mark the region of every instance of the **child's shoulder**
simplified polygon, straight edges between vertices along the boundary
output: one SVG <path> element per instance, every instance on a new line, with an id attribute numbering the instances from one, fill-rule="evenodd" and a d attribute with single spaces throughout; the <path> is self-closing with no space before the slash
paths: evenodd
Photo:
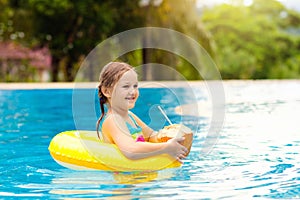
<path id="1" fill-rule="evenodd" d="M 113 124 L 117 124 L 124 123 L 124 121 L 123 117 L 118 114 L 110 114 L 106 116 L 103 122 L 103 126 L 109 125 L 109 126 Z"/>

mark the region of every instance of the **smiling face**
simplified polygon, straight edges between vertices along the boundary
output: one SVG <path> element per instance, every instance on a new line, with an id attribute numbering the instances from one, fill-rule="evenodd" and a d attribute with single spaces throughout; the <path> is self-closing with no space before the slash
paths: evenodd
<path id="1" fill-rule="evenodd" d="M 113 91 L 110 104 L 112 108 L 112 109 L 117 110 L 127 111 L 129 109 L 133 108 L 137 99 L 139 95 L 138 86 L 137 74 L 134 70 L 130 70 L 126 72 L 125 72 L 118 82 L 116 84 Z"/>

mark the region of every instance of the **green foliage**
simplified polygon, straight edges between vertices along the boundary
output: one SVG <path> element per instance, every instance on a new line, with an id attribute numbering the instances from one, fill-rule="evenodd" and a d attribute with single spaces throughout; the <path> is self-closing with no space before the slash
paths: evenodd
<path id="1" fill-rule="evenodd" d="M 40 42 L 43 45 L 47 44 L 52 52 L 53 60 L 53 81 L 58 81 L 58 74 L 60 63 L 64 62 L 63 69 L 60 70 L 64 72 L 63 80 L 69 81 L 73 80 L 77 70 L 73 68 L 78 63 L 81 56 L 85 55 L 102 39 L 106 37 L 113 24 L 113 13 L 108 9 L 109 5 L 109 1 L 95 1 L 91 0 L 83 1 L 55 0 L 29 0 L 27 6 L 32 11 L 35 24 L 35 36 Z"/>
<path id="2" fill-rule="evenodd" d="M 4 63 L 1 63 L 0 76 L 0 82 L 32 82 L 36 79 L 35 74 L 37 74 L 37 69 L 34 67 L 29 65 L 27 60 L 20 60 L 16 61 L 8 61 Z M 15 75 L 18 74 L 18 76 Z"/>
<path id="3" fill-rule="evenodd" d="M 210 10 L 206 10 L 202 18 L 206 26 L 211 32 L 217 45 L 217 54 L 216 58 L 223 78 L 228 79 L 250 79 L 277 78 L 300 78 L 300 71 L 295 59 L 296 55 L 299 55 L 299 33 L 296 35 L 289 34 L 289 30 L 297 28 L 300 24 L 294 23 L 300 20 L 300 14 L 285 8 L 280 2 L 273 0 L 263 1 L 265 0 L 255 0 L 251 6 L 237 5 L 220 5 Z"/>
<path id="4" fill-rule="evenodd" d="M 170 28 L 179 31 L 192 37 L 198 41 L 213 55 L 214 51 L 210 36 L 201 23 L 195 5 L 196 1 L 169 0 L 165 0 L 156 5 L 157 1 L 150 0 L 148 5 L 141 5 L 141 0 L 90 0 L 82 1 L 60 0 L 0 0 L 0 4 L 5 8 L 5 12 L 0 13 L 0 18 L 8 24 L 0 24 L 6 34 L 4 40 L 9 40 L 11 36 L 14 36 L 14 40 L 31 47 L 42 46 L 46 46 L 51 50 L 52 58 L 52 81 L 73 81 L 82 60 L 99 43 L 109 37 L 126 30 L 146 26 L 156 26 Z M 189 63 L 179 57 L 163 51 L 152 51 L 148 61 L 144 60 L 144 51 L 140 50 L 136 51 L 123 56 L 122 59 L 136 65 L 140 65 L 145 62 L 156 62 L 172 66 L 178 70 L 189 79 L 198 79 Z M 24 37 L 18 38 L 14 32 L 18 33 L 22 32 Z"/>
<path id="5" fill-rule="evenodd" d="M 169 28 L 175 30 L 184 34 L 192 38 L 196 41 L 201 44 L 204 49 L 214 58 L 215 47 L 214 43 L 209 33 L 206 29 L 201 21 L 200 17 L 196 8 L 196 1 L 194 0 L 185 1 L 181 0 L 163 0 L 160 5 L 154 5 L 153 1 L 150 1 L 150 4 L 144 7 L 147 26 Z M 197 80 L 201 78 L 195 68 L 188 62 L 183 58 L 177 55 L 172 54 L 172 53 L 159 50 L 154 50 L 152 49 L 150 53 L 151 55 L 145 63 L 159 63 L 164 65 L 171 66 L 187 79 L 192 80 Z M 174 46 L 178 48 L 182 48 L 177 45 L 178 41 L 173 41 L 175 45 Z M 153 72 L 154 76 L 160 77 L 157 73 Z M 165 78 L 169 79 L 172 77 L 168 74 Z M 176 79 L 176 75 L 174 73 L 174 79 Z"/>
<path id="6" fill-rule="evenodd" d="M 11 28 L 24 30 L 26 37 L 21 42 L 25 43 L 30 46 L 46 46 L 50 48 L 52 56 L 52 81 L 71 81 L 73 80 L 79 66 L 79 62 L 100 42 L 110 36 L 120 31 L 126 30 L 126 27 L 136 27 L 141 25 L 140 20 L 134 20 L 136 17 L 133 11 L 137 10 L 137 0 L 116 1 L 104 0 L 100 1 L 96 0 L 77 1 L 63 0 L 21 0 L 17 1 L 13 0 L 9 1 L 1 0 L 14 12 L 10 20 L 15 24 Z M 123 4 L 122 9 L 119 10 L 121 4 Z"/>
<path id="7" fill-rule="evenodd" d="M 13 23 L 12 19 L 11 19 L 13 15 L 13 11 L 9 5 L 9 4 L 8 0 L 0 0 L 0 42 L 6 40 L 10 38 L 10 34 L 13 33 L 14 29 L 13 28 Z"/>
<path id="8" fill-rule="evenodd" d="M 52 56 L 52 81 L 73 81 L 81 62 L 95 46 L 109 37 L 126 30 L 146 26 L 164 27 L 176 30 L 191 37 L 201 44 L 216 62 L 224 79 L 252 79 L 275 78 L 300 78 L 300 16 L 299 12 L 285 8 L 278 0 L 254 0 L 251 6 L 245 6 L 242 0 L 230 0 L 231 4 L 225 4 L 201 10 L 202 16 L 196 8 L 196 0 L 163 0 L 158 5 L 156 0 L 150 0 L 147 5 L 141 5 L 141 0 L 88 0 L 82 1 L 60 0 L 0 0 L 0 41 L 12 40 L 32 48 L 46 46 L 50 48 Z M 148 50 L 149 55 L 145 61 L 145 51 L 140 49 L 125 55 L 119 59 L 135 65 L 150 62 L 172 66 L 187 79 L 201 79 L 196 71 L 184 58 L 162 50 Z M 35 79 L 29 73 L 35 73 L 25 61 L 19 71 L 21 81 L 31 81 Z M 1 73 L 11 74 L 16 68 L 7 65 L 5 69 L 2 65 Z M 5 77 L 1 80 L 15 81 L 14 77 Z M 153 71 L 153 75 L 159 77 L 164 74 Z M 28 68 L 29 75 L 21 70 Z M 91 71 L 91 77 L 96 75 Z"/>

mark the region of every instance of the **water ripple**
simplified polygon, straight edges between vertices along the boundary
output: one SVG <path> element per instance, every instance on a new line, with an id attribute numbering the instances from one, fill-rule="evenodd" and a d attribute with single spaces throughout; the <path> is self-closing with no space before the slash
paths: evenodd
<path id="1" fill-rule="evenodd" d="M 195 128 L 195 139 L 190 154 L 181 168 L 164 170 L 156 172 L 130 173 L 116 173 L 93 171 L 73 171 L 59 166 L 50 156 L 47 148 L 52 137 L 59 132 L 74 129 L 71 107 L 72 90 L 10 91 L 0 91 L 0 114 L 5 117 L 0 118 L 0 163 L 0 198 L 43 198 L 47 199 L 70 198 L 106 198 L 139 199 L 143 198 L 160 199 L 247 199 L 257 198 L 292 199 L 300 198 L 300 163 L 299 159 L 300 145 L 299 134 L 300 104 L 299 81 L 285 82 L 244 82 L 225 82 L 226 102 L 226 117 L 224 125 L 216 143 L 209 154 L 203 155 L 200 150 L 206 139 L 206 135 L 210 121 L 209 108 L 204 108 L 201 117 L 187 116 L 182 118 L 174 111 L 178 104 L 173 105 L 171 100 L 158 95 L 164 91 L 151 89 L 141 89 L 141 102 L 146 102 L 149 106 L 167 101 L 166 110 L 176 122 L 183 120 L 186 125 Z M 209 105 L 209 99 L 203 87 L 195 87 L 201 107 Z M 147 113 L 148 106 L 141 106 L 134 111 L 141 117 L 149 121 L 142 113 Z M 191 103 L 187 98 L 186 103 Z"/>

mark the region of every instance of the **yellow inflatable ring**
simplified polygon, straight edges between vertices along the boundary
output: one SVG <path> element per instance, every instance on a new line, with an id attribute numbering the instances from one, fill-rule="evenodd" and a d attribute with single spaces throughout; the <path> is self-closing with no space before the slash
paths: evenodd
<path id="1" fill-rule="evenodd" d="M 57 163 L 65 167 L 78 170 L 82 169 L 87 170 L 96 170 L 119 171 L 148 171 L 159 170 L 167 168 L 172 168 L 179 167 L 181 163 L 173 159 L 168 154 L 164 154 L 143 159 L 135 160 L 130 160 L 122 154 L 116 145 L 101 142 L 97 136 L 96 131 L 90 131 L 78 130 L 76 131 L 68 131 L 57 134 L 50 143 L 49 148 L 50 154 Z"/>

